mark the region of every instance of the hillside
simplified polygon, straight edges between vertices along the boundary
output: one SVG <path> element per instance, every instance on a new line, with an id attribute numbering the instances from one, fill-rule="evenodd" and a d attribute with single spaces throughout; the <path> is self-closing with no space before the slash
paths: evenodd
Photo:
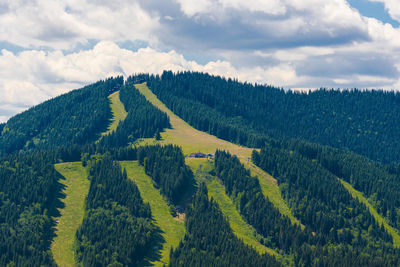
<path id="1" fill-rule="evenodd" d="M 396 92 L 348 90 L 343 91 L 322 89 L 304 93 L 288 91 L 275 87 L 245 83 L 201 73 L 185 72 L 174 74 L 170 72 L 165 72 L 160 76 L 149 76 L 145 78 L 150 88 L 172 111 L 197 129 L 208 132 L 223 139 L 246 145 L 254 146 L 260 143 L 259 139 L 268 136 L 279 139 L 286 138 L 298 138 L 338 148 L 345 148 L 378 161 L 385 162 L 395 162 L 400 160 L 400 143 L 398 137 L 400 133 L 400 94 Z"/>
<path id="2" fill-rule="evenodd" d="M 319 90 L 309 94 L 297 94 L 266 86 L 247 84 L 199 73 L 177 73 L 165 72 L 162 76 L 134 75 L 123 81 L 122 77 L 107 79 L 48 101 L 12 118 L 4 125 L 0 137 L 0 260 L 1 266 L 164 266 L 400 266 L 400 213 L 400 172 L 396 149 L 397 93 Z M 203 158 L 188 157 L 197 151 L 207 155 Z M 360 114 L 372 103 L 373 113 Z M 378 134 L 368 132 L 374 128 Z"/>
<path id="3" fill-rule="evenodd" d="M 60 216 L 56 222 L 56 236 L 53 241 L 51 248 L 56 262 L 59 266 L 74 266 L 74 252 L 73 245 L 75 238 L 75 234 L 78 228 L 81 224 L 84 216 L 84 205 L 85 199 L 89 190 L 89 185 L 90 183 L 87 177 L 85 170 L 82 166 L 81 162 L 73 162 L 69 163 L 64 163 L 56 164 L 55 169 L 65 178 L 60 182 L 65 185 L 65 189 L 63 192 L 65 195 L 65 199 L 63 199 L 64 207 L 60 211 Z"/>

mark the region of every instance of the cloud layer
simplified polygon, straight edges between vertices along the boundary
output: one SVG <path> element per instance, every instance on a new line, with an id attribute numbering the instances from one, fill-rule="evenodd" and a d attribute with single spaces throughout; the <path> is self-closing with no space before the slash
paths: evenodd
<path id="1" fill-rule="evenodd" d="M 129 75 L 135 72 L 161 73 L 163 69 L 178 70 L 193 70 L 237 78 L 243 81 L 271 84 L 288 88 L 315 88 L 322 87 L 399 89 L 400 85 L 400 29 L 373 18 L 364 17 L 344 0 L 250 0 L 245 2 L 237 0 L 137 0 L 133 1 L 123 0 L 110 1 L 100 0 L 5 0 L 0 3 L 0 92 L 0 122 L 19 112 L 48 98 L 106 77 L 118 74 Z M 396 0 L 368 0 L 374 2 L 383 2 L 391 18 L 400 21 L 400 10 Z"/>

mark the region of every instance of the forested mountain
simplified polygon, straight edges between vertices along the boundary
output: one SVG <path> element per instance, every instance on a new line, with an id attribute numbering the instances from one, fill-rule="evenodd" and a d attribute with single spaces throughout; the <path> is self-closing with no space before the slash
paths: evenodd
<path id="1" fill-rule="evenodd" d="M 71 92 L 45 102 L 11 118 L 4 126 L 0 136 L 0 154 L 13 152 L 22 149 L 28 150 L 32 148 L 54 148 L 61 145 L 84 144 L 95 141 L 99 138 L 99 134 L 106 129 L 111 118 L 111 109 L 109 105 L 108 95 L 117 90 L 123 85 L 123 77 L 110 78 Z"/>
<path id="2" fill-rule="evenodd" d="M 123 147 L 128 145 L 128 143 L 132 143 L 139 138 L 148 138 L 153 137 L 160 133 L 161 130 L 170 126 L 169 120 L 166 114 L 155 107 L 144 98 L 134 87 L 132 83 L 127 83 L 120 89 L 120 99 L 128 113 L 127 117 L 118 126 L 115 132 L 103 137 L 100 143 L 107 147 Z"/>
<path id="3" fill-rule="evenodd" d="M 400 96 L 394 92 L 352 90 L 344 91 L 323 89 L 307 93 L 296 93 L 269 86 L 255 85 L 200 73 L 186 72 L 180 73 L 164 72 L 160 77 L 144 74 L 134 75 L 124 81 L 122 77 L 106 79 L 47 101 L 16 116 L 0 127 L 0 266 L 57 266 L 57 257 L 53 257 L 51 243 L 55 235 L 64 198 L 62 176 L 53 168 L 56 162 L 73 162 L 86 168 L 90 185 L 85 202 L 81 198 L 83 219 L 75 235 L 73 250 L 76 266 L 139 266 L 156 264 L 173 266 L 400 266 L 400 155 Z M 164 215 L 187 229 L 171 248 L 169 241 L 164 239 L 163 221 L 156 220 L 155 209 L 142 199 L 141 192 L 147 188 L 122 170 L 119 161 L 136 161 L 152 191 L 162 196 L 163 207 L 171 208 Z M 241 222 L 254 232 L 251 240 L 276 256 L 253 249 L 240 240 L 225 207 L 208 197 L 207 188 L 210 177 L 222 187 L 223 194 L 209 187 L 216 196 L 224 196 Z M 222 141 L 208 135 L 200 146 L 199 133 L 185 123 L 185 130 L 176 126 L 176 117 L 167 117 L 170 112 L 164 105 L 156 105 L 136 83 L 147 83 L 154 94 L 171 110 L 195 128 L 234 143 L 257 148 L 249 159 L 252 149 L 231 145 L 222 147 Z M 111 133 L 104 135 L 113 119 L 109 97 L 115 91 L 128 114 Z M 213 157 L 205 159 L 185 159 L 184 153 L 201 148 L 207 153 L 216 143 L 218 148 Z M 207 163 L 206 177 L 199 177 L 190 170 L 197 164 L 201 170 L 201 160 Z M 254 170 L 273 176 L 268 186 L 262 179 Z M 280 202 L 264 192 L 273 185 Z M 178 140 L 186 130 L 193 135 L 190 142 Z M 362 200 L 354 196 L 344 184 L 362 195 Z M 287 210 L 286 216 L 276 203 L 282 204 Z M 161 263 L 160 250 L 168 259 Z M 179 216 L 174 217 L 175 207 L 179 207 Z"/>
<path id="4" fill-rule="evenodd" d="M 297 247 L 307 240 L 312 238 L 310 230 L 303 232 L 298 225 L 293 225 L 288 217 L 282 216 L 278 209 L 267 199 L 263 195 L 257 177 L 251 177 L 250 172 L 244 168 L 244 167 L 236 157 L 232 157 L 229 153 L 222 151 L 217 151 L 215 155 L 215 173 L 221 180 L 225 186 L 226 192 L 237 206 L 239 211 L 249 224 L 253 226 L 257 231 L 260 234 L 264 237 L 263 244 L 272 248 L 277 248 L 287 253 L 294 251 L 293 247 Z M 307 241 L 313 242 L 311 239 Z"/>
<path id="5" fill-rule="evenodd" d="M 160 76 L 151 76 L 145 77 L 151 90 L 174 112 L 196 128 L 210 133 L 224 139 L 242 144 L 259 147 L 259 143 L 254 138 L 258 135 L 267 135 L 277 139 L 300 138 L 310 141 L 339 148 L 346 148 L 357 153 L 382 162 L 400 161 L 400 97 L 398 93 L 382 91 L 361 91 L 356 89 L 339 91 L 322 89 L 305 93 L 288 91 L 270 86 L 250 84 L 194 72 L 184 72 L 175 74 L 171 72 L 165 72 Z"/>
<path id="6" fill-rule="evenodd" d="M 291 225 L 290 220 L 281 216 L 268 200 L 264 198 L 257 179 L 252 177 L 236 157 L 222 151 L 217 151 L 215 159 L 215 172 L 225 185 L 227 193 L 232 197 L 242 215 L 264 238 L 264 242 L 270 247 L 277 247 L 287 253 L 295 253 L 295 260 L 298 265 L 315 265 L 317 261 L 325 257 L 334 258 L 338 248 L 345 258 L 336 260 L 342 266 L 350 266 L 347 261 L 362 263 L 375 261 L 381 265 L 396 265 L 400 263 L 396 255 L 400 252 L 391 249 L 392 243 L 391 236 L 374 219 L 363 205 L 354 199 L 334 177 L 318 165 L 299 156 L 292 156 L 293 154 L 263 149 L 260 156 L 255 150 L 253 156 L 254 162 L 269 172 L 274 174 L 278 181 L 283 196 L 293 211 L 295 216 L 305 225 L 305 230 L 301 231 L 300 227 Z M 365 253 L 363 259 L 354 257 L 357 250 Z M 375 257 L 377 252 L 381 255 L 378 261 Z M 310 252 L 314 254 L 310 261 Z M 331 247 L 333 251 L 329 251 L 327 247 Z"/>
<path id="7" fill-rule="evenodd" d="M 343 179 L 353 185 L 354 188 L 362 192 L 368 197 L 375 208 L 388 219 L 390 223 L 398 229 L 400 229 L 400 191 L 396 189 L 400 188 L 400 169 L 397 168 L 397 165 L 391 165 L 385 166 L 374 162 L 364 157 L 348 151 L 342 151 L 327 146 L 323 146 L 315 144 L 311 144 L 300 140 L 293 140 L 285 144 L 286 150 L 298 152 L 290 155 L 293 157 L 299 154 L 304 157 L 312 161 L 316 161 L 324 168 L 337 177 Z M 271 153 L 271 147 L 267 146 L 261 152 L 261 158 L 267 153 Z M 257 163 L 260 159 L 257 157 L 257 153 L 253 153 L 253 161 Z"/>

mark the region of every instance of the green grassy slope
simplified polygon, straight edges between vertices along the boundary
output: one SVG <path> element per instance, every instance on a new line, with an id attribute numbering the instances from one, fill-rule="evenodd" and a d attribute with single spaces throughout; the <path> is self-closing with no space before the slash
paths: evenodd
<path id="1" fill-rule="evenodd" d="M 224 186 L 215 178 L 207 175 L 206 172 L 212 169 L 211 163 L 205 159 L 187 159 L 186 164 L 191 168 L 195 175 L 197 182 L 205 182 L 207 186 L 209 197 L 214 199 L 218 204 L 225 217 L 227 218 L 233 231 L 238 238 L 243 240 L 244 243 L 256 249 L 260 253 L 268 253 L 276 256 L 280 256 L 277 252 L 264 246 L 256 240 L 256 232 L 254 228 L 245 222 L 235 207 L 230 198 L 226 195 Z"/>
<path id="2" fill-rule="evenodd" d="M 144 201 L 149 203 L 151 208 L 153 218 L 162 231 L 162 235 L 165 240 L 165 242 L 161 251 L 161 259 L 157 262 L 152 262 L 156 266 L 162 266 L 169 263 L 169 255 L 171 247 L 176 248 L 180 241 L 184 237 L 185 231 L 183 220 L 172 217 L 167 204 L 158 190 L 154 188 L 151 178 L 146 175 L 143 168 L 139 166 L 137 161 L 120 161 L 121 167 L 126 169 L 128 177 L 134 181 L 138 187 Z"/>
<path id="3" fill-rule="evenodd" d="M 293 223 L 300 225 L 304 230 L 304 225 L 302 225 L 300 221 L 295 217 L 293 215 L 290 210 L 285 201 L 283 201 L 279 187 L 278 187 L 276 179 L 255 165 L 249 162 L 249 164 L 246 163 L 244 166 L 250 170 L 252 176 L 258 176 L 260 184 L 263 194 L 273 203 L 276 208 L 278 208 L 281 213 L 289 217 Z"/>
<path id="4" fill-rule="evenodd" d="M 109 127 L 107 131 L 102 133 L 101 136 L 106 135 L 116 130 L 117 126 L 118 126 L 119 122 L 125 119 L 127 115 L 127 111 L 126 113 L 123 103 L 120 100 L 119 95 L 119 91 L 112 93 L 109 97 L 108 97 L 111 103 L 112 114 L 113 114 L 112 122 Z"/>
<path id="5" fill-rule="evenodd" d="M 388 233 L 392 236 L 394 246 L 398 248 L 400 247 L 400 236 L 398 232 L 386 222 L 386 221 L 375 209 L 368 201 L 368 199 L 360 192 L 353 188 L 350 184 L 343 180 L 338 178 L 338 179 L 349 192 L 352 196 L 352 197 L 357 199 L 367 207 L 371 214 L 379 224 L 380 225 L 384 224 L 384 227 Z"/>
<path id="6" fill-rule="evenodd" d="M 56 170 L 66 179 L 61 181 L 66 187 L 63 193 L 65 193 L 66 197 L 63 201 L 65 205 L 64 209 L 60 209 L 61 216 L 58 218 L 58 222 L 56 228 L 56 235 L 51 246 L 51 250 L 54 256 L 56 263 L 60 266 L 74 266 L 74 258 L 73 243 L 75 239 L 75 234 L 78 228 L 81 224 L 84 216 L 84 202 L 89 190 L 90 181 L 87 178 L 86 170 L 82 166 L 82 162 L 71 162 L 69 163 L 61 163 L 55 165 Z"/>
<path id="7" fill-rule="evenodd" d="M 252 164 L 246 164 L 251 156 L 253 149 L 237 145 L 221 139 L 201 131 L 195 129 L 176 115 L 163 104 L 150 90 L 145 83 L 134 86 L 146 97 L 146 99 L 161 110 L 168 114 L 173 129 L 166 129 L 166 132 L 161 133 L 162 139 L 159 143 L 164 144 L 175 144 L 181 147 L 185 155 L 195 152 L 200 151 L 204 153 L 214 153 L 217 149 L 229 151 L 232 154 L 237 155 L 237 156 L 253 174 L 258 176 L 264 194 L 279 210 L 283 214 L 289 217 L 293 223 L 300 224 L 300 222 L 293 216 L 281 195 L 279 188 L 275 179 L 254 165 Z M 147 139 L 138 144 L 151 144 L 156 143 L 155 139 Z"/>

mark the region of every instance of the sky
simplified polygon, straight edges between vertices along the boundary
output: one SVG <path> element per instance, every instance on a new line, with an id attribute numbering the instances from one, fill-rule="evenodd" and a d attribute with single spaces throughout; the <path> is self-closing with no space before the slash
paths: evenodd
<path id="1" fill-rule="evenodd" d="M 400 90 L 400 6 L 396 0 L 175 0 L 0 0 L 0 122 L 5 122 L 12 116 L 46 100 L 69 91 L 108 77 L 118 75 L 128 76 L 134 73 L 144 72 L 158 74 L 165 70 L 181 71 L 185 70 L 206 72 L 253 83 L 267 84 L 294 90 L 321 88 L 348 88 Z"/>

